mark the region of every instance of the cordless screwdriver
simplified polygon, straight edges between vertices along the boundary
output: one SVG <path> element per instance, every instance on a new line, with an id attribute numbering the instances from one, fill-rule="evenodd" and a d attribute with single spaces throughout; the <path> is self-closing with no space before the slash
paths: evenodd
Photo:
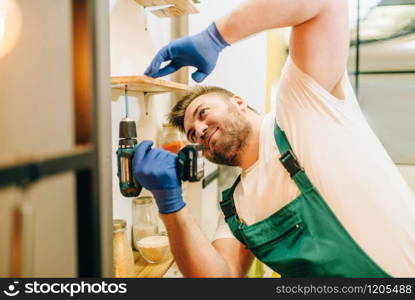
<path id="1" fill-rule="evenodd" d="M 142 187 L 136 180 L 133 174 L 132 167 L 132 161 L 134 153 L 134 148 L 137 143 L 137 133 L 135 121 L 128 117 L 128 96 L 127 85 L 125 85 L 125 117 L 120 121 L 119 128 L 119 143 L 117 151 L 117 167 L 118 171 L 117 174 L 119 178 L 119 183 L 121 194 L 126 197 L 136 197 L 140 194 Z"/>
<path id="2" fill-rule="evenodd" d="M 125 103 L 126 115 L 121 121 L 119 127 L 119 145 L 116 153 L 117 155 L 117 164 L 120 190 L 122 195 L 126 197 L 136 197 L 140 194 L 142 187 L 137 181 L 133 174 L 132 165 L 135 145 L 137 144 L 137 135 L 136 124 L 134 120 L 128 118 L 128 104 L 127 87 L 125 87 Z M 190 144 L 181 149 L 178 154 L 178 162 L 177 166 L 180 179 L 183 181 L 196 182 L 201 180 L 204 176 L 204 167 L 203 146 L 200 144 Z"/>
<path id="3" fill-rule="evenodd" d="M 128 197 L 136 197 L 140 194 L 142 187 L 136 180 L 132 172 L 132 160 L 134 153 L 134 147 L 137 143 L 135 136 L 135 122 L 124 118 L 120 124 L 120 136 L 119 147 L 117 151 L 118 165 L 118 173 L 120 190 L 123 196 Z M 196 182 L 201 180 L 204 176 L 204 167 L 203 146 L 199 144 L 192 145 L 188 145 L 181 149 L 178 154 L 178 161 L 177 165 L 179 176 L 182 181 Z"/>
<path id="4" fill-rule="evenodd" d="M 204 165 L 203 146 L 200 144 L 192 144 L 186 146 L 179 151 L 178 156 L 178 168 L 180 177 L 182 181 L 196 182 L 201 180 L 204 176 Z"/>
<path id="5" fill-rule="evenodd" d="M 134 148 L 137 143 L 136 122 L 126 117 L 121 120 L 119 130 L 119 144 L 117 152 L 116 151 L 117 157 L 118 173 L 120 190 L 122 195 L 126 197 L 137 197 L 140 193 L 143 187 L 138 183 L 133 175 L 132 168 L 132 160 L 134 153 Z"/>

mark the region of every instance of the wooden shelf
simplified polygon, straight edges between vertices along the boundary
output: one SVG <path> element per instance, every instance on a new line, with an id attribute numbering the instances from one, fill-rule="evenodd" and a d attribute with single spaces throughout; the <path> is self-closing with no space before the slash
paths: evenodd
<path id="1" fill-rule="evenodd" d="M 150 11 L 154 14 L 159 17 L 171 17 L 182 16 L 190 14 L 198 13 L 199 12 L 195 6 L 193 0 L 134 0 L 139 4 L 145 7 L 157 6 L 168 5 L 173 5 L 173 6 L 161 9 Z"/>
<path id="2" fill-rule="evenodd" d="M 133 251 L 137 276 L 137 278 L 159 278 L 163 276 L 173 264 L 174 260 L 170 252 L 168 258 L 162 262 L 158 263 L 149 263 L 142 257 L 138 251 Z"/>
<path id="3" fill-rule="evenodd" d="M 113 88 L 124 89 L 126 84 L 129 91 L 148 92 L 154 93 L 173 92 L 183 92 L 188 91 L 191 87 L 187 85 L 180 83 L 157 79 L 146 76 L 118 76 L 116 77 L 112 77 L 112 82 Z"/>

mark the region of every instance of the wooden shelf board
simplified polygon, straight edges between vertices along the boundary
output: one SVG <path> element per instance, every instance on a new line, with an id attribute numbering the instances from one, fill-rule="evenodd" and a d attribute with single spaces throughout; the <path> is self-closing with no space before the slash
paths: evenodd
<path id="1" fill-rule="evenodd" d="M 124 89 L 126 84 L 129 91 L 150 92 L 162 93 L 163 92 L 183 92 L 189 90 L 190 86 L 184 84 L 158 79 L 152 78 L 144 75 L 142 76 L 120 76 L 112 77 L 112 82 L 113 88 Z"/>
<path id="2" fill-rule="evenodd" d="M 175 5 L 170 7 L 151 11 L 152 13 L 159 17 L 171 17 L 182 16 L 190 14 L 198 13 L 199 11 L 195 6 L 192 0 L 134 0 L 139 4 L 145 7 L 157 6 L 168 5 Z"/>
<path id="3" fill-rule="evenodd" d="M 137 274 L 137 278 L 159 278 L 163 276 L 173 264 L 174 260 L 170 252 L 168 258 L 163 261 L 159 263 L 149 263 L 142 257 L 138 251 L 133 251 L 135 261 L 135 265 Z"/>

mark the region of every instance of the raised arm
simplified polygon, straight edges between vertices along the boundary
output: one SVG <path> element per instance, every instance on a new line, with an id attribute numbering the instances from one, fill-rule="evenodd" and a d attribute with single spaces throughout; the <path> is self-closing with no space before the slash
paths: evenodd
<path id="1" fill-rule="evenodd" d="M 248 0 L 233 12 L 219 19 L 201 33 L 176 40 L 170 43 L 161 49 L 145 72 L 148 76 L 159 77 L 169 74 L 185 66 L 193 66 L 198 69 L 192 76 L 195 81 L 200 82 L 211 73 L 215 66 L 219 54 L 225 47 L 253 34 L 272 28 L 293 27 L 290 45 L 291 56 L 295 62 L 302 70 L 310 75 L 324 87 L 331 91 L 335 86 L 345 69 L 347 61 L 349 37 L 348 32 L 348 13 L 347 0 Z M 167 67 L 159 70 L 160 64 L 164 61 L 172 61 Z"/>
<path id="2" fill-rule="evenodd" d="M 349 39 L 348 14 L 348 4 L 346 0 L 250 0 L 231 13 L 219 19 L 215 23 L 224 40 L 231 44 L 251 35 L 267 29 L 285 27 L 292 27 L 292 32 L 290 44 L 290 53 L 295 63 L 305 72 L 310 75 L 331 92 L 344 72 L 347 63 Z"/>

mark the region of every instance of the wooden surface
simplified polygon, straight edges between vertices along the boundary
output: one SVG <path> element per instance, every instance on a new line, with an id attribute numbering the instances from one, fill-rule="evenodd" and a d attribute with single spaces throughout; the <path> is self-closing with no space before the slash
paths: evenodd
<path id="1" fill-rule="evenodd" d="M 137 276 L 139 278 L 159 278 L 163 276 L 168 270 L 171 266 L 174 261 L 170 251 L 168 258 L 163 261 L 159 263 L 149 263 L 142 257 L 138 251 L 133 251 Z"/>
<path id="2" fill-rule="evenodd" d="M 160 79 L 157 79 L 142 75 L 143 76 L 120 76 L 112 77 L 112 82 L 113 88 L 124 89 L 126 84 L 129 91 L 150 92 L 181 92 L 189 90 L 190 86 L 183 84 L 164 80 Z"/>
<path id="3" fill-rule="evenodd" d="M 152 13 L 159 17 L 171 17 L 182 16 L 199 12 L 195 6 L 192 0 L 135 0 L 136 2 L 145 7 L 157 6 L 166 5 L 175 5 L 170 7 L 162 9 L 154 10 L 153 9 Z"/>

